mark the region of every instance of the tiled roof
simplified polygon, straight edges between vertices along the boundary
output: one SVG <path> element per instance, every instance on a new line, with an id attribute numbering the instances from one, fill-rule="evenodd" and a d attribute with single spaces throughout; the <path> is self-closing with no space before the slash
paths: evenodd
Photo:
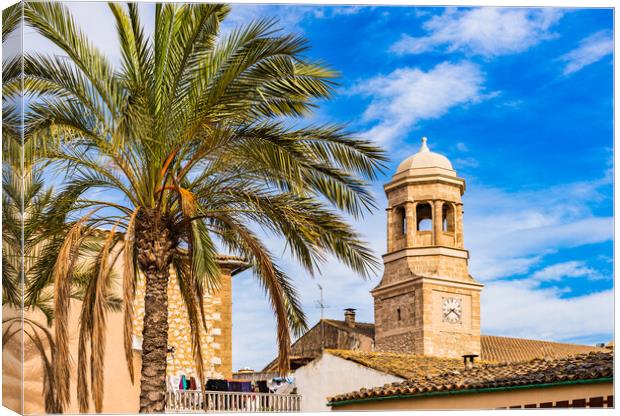
<path id="1" fill-rule="evenodd" d="M 593 346 L 537 340 L 530 339 L 488 335 L 481 335 L 481 360 L 491 362 L 515 362 L 529 360 L 536 358 L 560 358 L 593 351 L 606 351 L 610 348 L 602 348 Z M 344 321 L 329 319 L 324 319 L 325 322 L 343 331 L 360 333 L 369 337 L 374 338 L 375 330 L 375 325 L 371 323 L 356 322 L 355 327 L 349 327 Z"/>
<path id="2" fill-rule="evenodd" d="M 407 379 L 422 377 L 428 375 L 437 375 L 449 371 L 463 368 L 463 359 L 456 359 L 442 358 L 409 354 L 403 354 L 384 352 L 370 352 L 346 350 L 326 350 L 327 353 L 359 364 L 383 372 Z"/>
<path id="3" fill-rule="evenodd" d="M 592 346 L 527 339 L 497 336 L 481 335 L 481 359 L 484 361 L 497 362 L 516 362 L 530 360 L 537 358 L 560 358 L 595 351 L 609 351 L 606 349 Z"/>
<path id="4" fill-rule="evenodd" d="M 508 337 L 488 335 L 481 335 L 481 352 L 480 361 L 500 363 L 509 362 L 517 362 L 541 358 L 560 358 L 593 351 L 608 351 L 611 347 L 603 348 L 592 346 Z M 292 344 L 295 353 L 295 346 L 302 341 L 307 334 L 319 326 L 322 322 L 344 332 L 355 333 L 374 338 L 375 332 L 375 325 L 371 323 L 356 322 L 354 327 L 348 326 L 344 320 L 322 319 L 313 328 Z M 316 358 L 320 355 L 320 349 L 299 352 L 298 361 L 309 361 Z M 276 358 L 266 366 L 263 371 L 270 371 L 275 369 L 277 358 Z M 326 343 L 329 347 L 334 348 L 335 344 Z"/>
<path id="5" fill-rule="evenodd" d="M 233 276 L 249 268 L 250 264 L 243 258 L 237 256 L 218 254 L 216 260 L 220 267 L 225 266 L 232 268 L 231 272 Z"/>
<path id="6" fill-rule="evenodd" d="M 347 325 L 345 321 L 329 319 L 322 319 L 298 339 L 291 345 L 291 364 L 294 360 L 299 364 L 303 364 L 317 358 L 321 355 L 322 349 L 320 344 L 312 343 L 305 345 L 305 341 L 311 340 L 313 335 L 321 334 L 323 340 L 323 344 L 328 348 L 342 348 L 340 332 L 354 333 L 374 339 L 374 324 L 361 322 L 356 322 L 354 327 Z M 265 366 L 262 371 L 276 371 L 278 359 L 276 356 L 272 361 Z M 321 330 L 322 324 L 324 328 L 328 326 L 331 328 L 326 328 L 325 333 L 316 332 Z M 332 331 L 326 330 L 332 328 L 336 329 Z"/>
<path id="7" fill-rule="evenodd" d="M 473 368 L 449 371 L 437 376 L 417 377 L 403 382 L 388 384 L 384 386 L 370 389 L 365 389 L 333 397 L 327 400 L 336 405 L 340 402 L 370 398 L 404 395 L 413 397 L 431 392 L 448 392 L 490 388 L 531 386 L 577 381 L 613 378 L 613 352 L 591 352 L 591 353 L 556 359 L 536 359 L 519 363 L 503 364 L 480 364 Z"/>
<path id="8" fill-rule="evenodd" d="M 329 319 L 324 319 L 325 322 L 341 330 L 348 332 L 355 332 L 369 337 L 374 338 L 375 329 L 375 325 L 371 323 L 355 322 L 355 326 L 351 327 L 344 321 Z"/>
<path id="9" fill-rule="evenodd" d="M 594 346 L 565 343 L 519 338 L 489 335 L 481 335 L 481 360 L 491 362 L 516 362 L 534 359 L 535 358 L 560 358 L 593 351 L 607 351 L 609 348 L 602 348 Z M 324 321 L 344 331 L 360 333 L 370 337 L 374 337 L 375 327 L 373 323 L 366 323 L 356 322 L 355 327 L 349 327 L 345 321 L 326 319 Z"/>

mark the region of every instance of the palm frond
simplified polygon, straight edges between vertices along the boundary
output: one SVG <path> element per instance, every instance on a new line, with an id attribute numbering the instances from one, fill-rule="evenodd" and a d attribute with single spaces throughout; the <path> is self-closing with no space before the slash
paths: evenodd
<path id="1" fill-rule="evenodd" d="M 22 13 L 23 3 L 16 3 L 2 10 L 2 42 L 4 43 L 8 37 L 16 28 L 22 21 Z"/>
<path id="2" fill-rule="evenodd" d="M 67 7 L 61 3 L 55 2 L 29 2 L 24 4 L 24 15 L 28 23 L 40 34 L 52 42 L 68 55 L 71 60 L 80 68 L 98 92 L 110 111 L 114 112 L 121 99 L 113 70 L 108 61 L 92 44 L 78 27 Z"/>
<path id="3" fill-rule="evenodd" d="M 77 250 L 84 237 L 84 223 L 96 212 L 96 208 L 88 213 L 69 230 L 59 252 L 54 269 L 55 306 L 54 313 L 56 318 L 55 339 L 58 346 L 54 368 L 58 391 L 59 404 L 64 408 L 70 403 L 70 378 L 71 366 L 68 333 L 68 318 L 71 294 L 71 280 L 77 258 Z"/>
<path id="4" fill-rule="evenodd" d="M 306 319 L 291 278 L 282 271 L 255 231 L 261 228 L 286 241 L 293 256 L 309 274 L 317 273 L 328 256 L 334 256 L 364 278 L 372 274 L 379 262 L 343 214 L 358 218 L 377 207 L 368 183 L 385 167 L 386 155 L 376 144 L 357 137 L 342 125 L 304 125 L 302 119 L 334 94 L 338 72 L 322 62 L 306 57 L 310 45 L 303 36 L 283 33 L 274 19 L 257 20 L 221 36 L 221 26 L 231 7 L 217 4 L 156 4 L 154 36 L 147 36 L 136 4 L 112 4 L 122 63 L 115 69 L 79 28 L 65 4 L 31 2 L 23 6 L 27 23 L 61 49 L 66 56 L 54 57 L 32 54 L 24 58 L 23 88 L 30 100 L 23 129 L 16 103 L 4 104 L 8 156 L 12 173 L 21 174 L 19 156 L 27 148 L 29 166 L 39 166 L 41 158 L 66 181 L 58 191 L 48 192 L 33 179 L 30 189 L 21 189 L 17 176 L 3 175 L 3 199 L 13 205 L 2 220 L 19 219 L 16 200 L 26 198 L 38 220 L 27 223 L 28 244 L 40 246 L 29 251 L 32 257 L 50 256 L 34 263 L 27 273 L 37 277 L 26 286 L 29 300 L 49 300 L 45 291 L 53 287 L 57 355 L 52 363 L 61 407 L 68 403 L 67 311 L 70 297 L 83 299 L 78 357 L 78 399 L 81 412 L 87 410 L 92 397 L 96 411 L 101 411 L 103 370 L 103 330 L 106 312 L 123 305 L 125 357 L 132 382 L 134 377 L 131 343 L 135 278 L 153 266 L 165 273 L 173 265 L 188 313 L 195 361 L 200 378 L 205 372 L 200 334 L 209 331 L 202 298 L 218 289 L 217 242 L 233 254 L 247 258 L 272 307 L 277 324 L 280 371 L 287 369 L 291 334 L 297 335 L 306 328 Z M 122 300 L 109 292 L 110 266 L 120 255 L 124 260 Z M 19 95 L 21 61 L 11 61 L 8 67 L 5 92 Z M 164 253 L 153 254 L 146 237 L 156 231 L 167 237 Z M 7 261 L 17 257 L 17 227 L 7 227 L 7 242 L 14 244 Z M 77 258 L 94 259 L 81 277 Z M 15 298 L 17 286 L 8 285 L 3 298 Z M 8 263 L 7 271 L 13 275 L 20 270 Z M 91 375 L 87 375 L 89 342 Z"/>
<path id="5" fill-rule="evenodd" d="M 126 231 L 123 251 L 124 255 L 123 270 L 123 297 L 124 313 L 123 318 L 124 348 L 130 379 L 133 385 L 134 379 L 132 340 L 133 329 L 134 307 L 136 288 L 136 274 L 135 267 L 136 261 L 134 248 L 135 228 L 135 221 L 140 209 L 136 209 L 132 214 Z"/>

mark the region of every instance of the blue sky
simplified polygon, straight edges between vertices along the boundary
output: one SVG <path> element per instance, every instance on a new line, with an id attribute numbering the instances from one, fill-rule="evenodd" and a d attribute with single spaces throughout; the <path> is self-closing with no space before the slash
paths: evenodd
<path id="1" fill-rule="evenodd" d="M 428 136 L 431 150 L 447 155 L 467 185 L 464 201 L 465 246 L 470 250 L 470 273 L 486 285 L 482 297 L 482 333 L 589 343 L 609 341 L 613 335 L 613 14 L 611 9 L 584 9 L 359 7 L 235 5 L 225 30 L 261 16 L 277 17 L 284 30 L 302 33 L 310 40 L 312 57 L 323 59 L 342 74 L 334 100 L 322 103 L 309 122 L 332 121 L 348 123 L 352 130 L 383 145 L 392 159 L 388 169 L 372 187 L 381 208 L 355 223 L 378 256 L 385 252 L 385 199 L 382 188 L 400 161 L 418 150 L 421 136 Z M 294 277 L 312 326 L 319 318 L 317 282 L 325 288 L 326 317 L 341 318 L 344 307 L 357 307 L 359 321 L 373 322 L 373 306 L 369 290 L 378 284 L 381 273 L 367 282 L 332 260 L 324 266 L 322 275 L 312 279 L 285 253 L 283 242 L 268 240 L 285 270 Z M 233 366 L 260 369 L 275 356 L 275 325 L 267 301 L 249 271 L 233 278 Z M 71 4 L 72 11 L 93 41 L 117 63 L 119 54 L 111 32 L 114 23 L 106 5 L 99 4 Z M 25 43 L 28 49 L 51 51 L 52 47 L 33 33 L 25 33 Z M 152 15 L 152 5 L 143 4 L 141 10 Z"/>
<path id="2" fill-rule="evenodd" d="M 322 105 L 315 118 L 347 122 L 359 133 L 383 144 L 393 159 L 387 172 L 373 187 L 382 208 L 356 224 L 379 256 L 385 252 L 385 198 L 381 187 L 400 161 L 418 149 L 421 136 L 428 136 L 430 149 L 447 155 L 469 187 L 464 197 L 465 243 L 471 254 L 470 273 L 486 285 L 482 298 L 482 333 L 589 343 L 609 341 L 613 330 L 613 172 L 612 10 L 594 10 L 461 8 L 236 6 L 231 17 L 240 21 L 253 16 L 278 16 L 286 29 L 304 33 L 313 45 L 309 55 L 323 59 L 342 73 L 336 98 Z M 297 280 L 312 325 L 319 318 L 317 281 L 325 288 L 326 316 L 341 319 L 344 307 L 357 307 L 360 321 L 373 322 L 372 299 L 368 292 L 380 281 L 380 275 L 366 282 L 335 263 L 328 264 L 315 282 L 283 255 L 282 261 Z M 234 282 L 234 366 L 260 368 L 275 353 L 274 332 L 265 330 L 269 325 L 269 309 L 249 275 L 239 275 Z"/>

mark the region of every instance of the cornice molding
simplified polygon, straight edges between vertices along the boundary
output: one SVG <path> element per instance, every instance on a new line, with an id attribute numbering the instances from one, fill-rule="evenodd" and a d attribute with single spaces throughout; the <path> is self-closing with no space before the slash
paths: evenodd
<path id="1" fill-rule="evenodd" d="M 477 291 L 481 291 L 484 285 L 473 280 L 471 282 L 461 281 L 443 277 L 425 276 L 414 276 L 411 278 L 407 279 L 374 288 L 370 293 L 374 296 L 384 295 L 388 295 L 393 291 L 401 291 L 404 293 L 409 292 L 410 286 L 414 286 L 417 284 L 433 284 L 456 288 L 472 290 Z"/>
<path id="2" fill-rule="evenodd" d="M 410 247 L 382 255 L 385 264 L 387 263 L 408 257 L 431 256 L 441 255 L 443 256 L 467 259 L 469 258 L 469 254 L 468 250 L 444 246 L 428 246 L 424 247 Z"/>

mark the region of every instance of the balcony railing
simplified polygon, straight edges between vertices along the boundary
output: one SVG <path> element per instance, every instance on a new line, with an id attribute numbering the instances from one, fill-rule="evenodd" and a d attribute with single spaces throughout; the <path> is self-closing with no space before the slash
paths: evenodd
<path id="1" fill-rule="evenodd" d="M 301 396 L 294 394 L 283 394 L 232 392 L 206 391 L 206 404 L 203 400 L 202 393 L 200 390 L 180 390 L 176 391 L 168 391 L 166 398 L 166 412 L 181 412 L 185 413 L 190 412 L 298 412 L 301 408 Z"/>

